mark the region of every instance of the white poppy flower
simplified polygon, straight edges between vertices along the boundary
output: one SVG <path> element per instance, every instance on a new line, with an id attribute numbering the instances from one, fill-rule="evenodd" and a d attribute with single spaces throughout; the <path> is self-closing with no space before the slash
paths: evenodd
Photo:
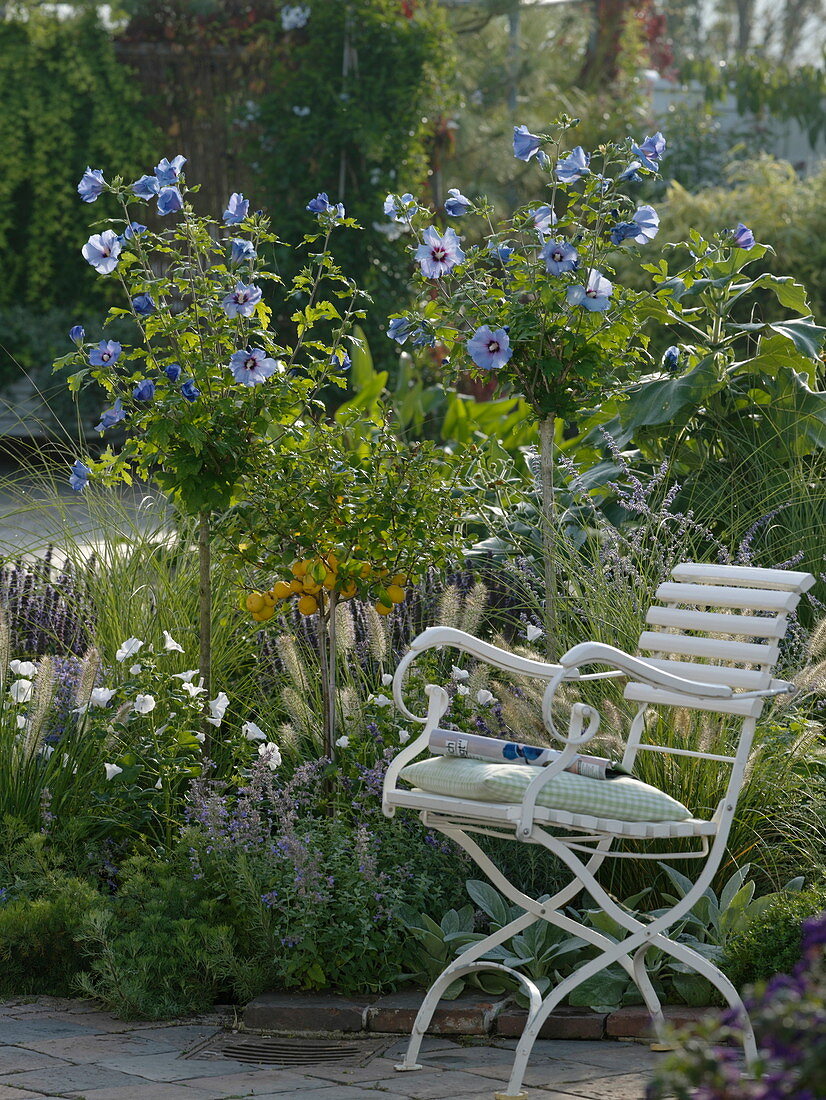
<path id="1" fill-rule="evenodd" d="M 219 692 L 215 699 L 209 701 L 211 717 L 205 719 L 205 721 L 216 726 L 220 726 L 229 702 L 228 696 L 224 692 Z"/>
<path id="2" fill-rule="evenodd" d="M 33 682 L 28 679 L 19 679 L 12 684 L 9 690 L 12 698 L 18 704 L 28 702 L 31 698 L 33 687 Z"/>
<path id="3" fill-rule="evenodd" d="M 461 669 L 456 666 L 452 666 L 451 675 L 454 680 L 459 682 L 468 679 L 470 674 L 467 670 Z"/>
<path id="4" fill-rule="evenodd" d="M 495 702 L 495 697 L 488 689 L 480 689 L 477 693 L 476 697 L 477 703 L 483 706 L 487 706 Z"/>
<path id="5" fill-rule="evenodd" d="M 260 727 L 251 721 L 247 721 L 241 728 L 241 732 L 247 740 L 254 741 L 266 741 L 266 735 Z"/>
<path id="6" fill-rule="evenodd" d="M 111 780 L 122 773 L 123 769 L 116 764 L 106 763 L 104 765 L 106 773 L 106 779 Z"/>
<path id="7" fill-rule="evenodd" d="M 139 674 L 142 670 L 142 666 L 140 664 L 137 664 L 130 666 L 129 671 L 130 675 L 135 675 Z"/>
<path id="8" fill-rule="evenodd" d="M 258 754 L 271 770 L 275 771 L 282 762 L 282 757 L 279 748 L 275 743 L 269 742 L 259 745 Z"/>
<path id="9" fill-rule="evenodd" d="M 399 728 L 398 733 L 398 737 L 400 744 L 404 744 L 410 740 L 410 734 L 408 730 Z"/>
<path id="10" fill-rule="evenodd" d="M 194 669 L 183 672 L 172 674 L 173 677 L 181 679 L 185 683 L 189 683 L 199 673 L 199 669 Z"/>
<path id="11" fill-rule="evenodd" d="M 525 632 L 527 640 L 532 643 L 542 636 L 544 632 L 542 628 L 533 624 L 527 624 Z"/>
<path id="12" fill-rule="evenodd" d="M 188 681 L 182 683 L 182 689 L 189 693 L 193 699 L 202 693 L 206 693 L 207 689 L 200 684 L 196 685 Z"/>
<path id="13" fill-rule="evenodd" d="M 133 657 L 144 644 L 144 642 L 134 637 L 125 640 L 117 651 L 115 656 L 117 661 L 121 663 L 130 657 Z"/>
<path id="14" fill-rule="evenodd" d="M 204 744 L 206 740 L 206 736 L 203 732 L 199 732 L 194 735 L 195 739 L 200 743 Z"/>
<path id="15" fill-rule="evenodd" d="M 11 670 L 15 675 L 27 678 L 33 677 L 37 672 L 37 666 L 32 662 L 28 661 L 12 660 L 9 665 Z"/>
<path id="16" fill-rule="evenodd" d="M 100 688 L 93 688 L 90 694 L 89 702 L 89 706 L 106 707 L 111 699 L 116 693 L 116 689 Z"/>
<path id="17" fill-rule="evenodd" d="M 349 736 L 343 735 L 337 739 L 335 743 L 337 747 L 345 748 L 349 746 L 350 740 Z"/>
<path id="18" fill-rule="evenodd" d="M 376 706 L 381 708 L 392 705 L 392 700 L 384 694 L 380 694 L 373 697 L 372 701 Z"/>
<path id="19" fill-rule="evenodd" d="M 459 684 L 456 690 L 458 695 L 464 696 L 468 696 L 470 690 L 467 686 L 463 684 Z"/>
<path id="20" fill-rule="evenodd" d="M 183 647 L 173 639 L 168 631 L 164 630 L 163 632 L 164 638 L 164 649 L 167 651 L 175 651 L 183 653 L 184 651 Z"/>
<path id="21" fill-rule="evenodd" d="M 393 676 L 389 674 L 383 674 L 381 678 L 381 682 L 383 686 L 388 686 L 392 684 L 393 680 Z"/>
<path id="22" fill-rule="evenodd" d="M 135 712 L 142 714 L 146 714 L 152 711 L 156 705 L 156 700 L 152 695 L 146 694 L 140 694 L 136 696 L 133 708 Z"/>

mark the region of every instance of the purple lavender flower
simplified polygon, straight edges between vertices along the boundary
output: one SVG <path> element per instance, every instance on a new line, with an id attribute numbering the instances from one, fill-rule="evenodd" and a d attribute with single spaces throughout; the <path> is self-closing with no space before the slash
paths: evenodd
<path id="1" fill-rule="evenodd" d="M 460 240 L 452 228 L 447 228 L 442 236 L 435 227 L 429 226 L 424 233 L 424 243 L 416 249 L 415 258 L 419 261 L 422 272 L 427 278 L 439 278 L 448 273 L 456 266 L 464 261 L 465 255 L 460 246 Z"/>
<path id="2" fill-rule="evenodd" d="M 134 195 L 138 198 L 147 201 L 158 195 L 160 188 L 160 184 L 156 176 L 143 175 L 131 185 L 131 189 Z"/>
<path id="3" fill-rule="evenodd" d="M 116 233 L 112 230 L 106 230 L 99 234 L 91 235 L 82 249 L 82 254 L 89 264 L 100 274 L 110 274 L 116 268 L 122 245 Z"/>
<path id="4" fill-rule="evenodd" d="M 78 345 L 81 345 L 85 340 L 85 330 L 83 326 L 78 324 L 72 327 L 69 332 L 69 339 Z"/>
<path id="5" fill-rule="evenodd" d="M 248 348 L 236 352 L 231 356 L 229 367 L 236 381 L 245 385 L 250 386 L 261 383 L 278 371 L 282 365 L 277 361 L 266 356 L 266 352 L 259 348 Z"/>
<path id="6" fill-rule="evenodd" d="M 90 469 L 81 460 L 76 460 L 71 469 L 69 480 L 69 484 L 75 492 L 79 492 L 83 490 L 89 481 L 91 473 Z"/>
<path id="7" fill-rule="evenodd" d="M 569 287 L 566 295 L 568 304 L 573 305 L 581 305 L 588 310 L 601 312 L 608 308 L 610 296 L 613 292 L 613 285 L 597 269 L 589 269 L 586 286 L 577 285 Z"/>
<path id="8" fill-rule="evenodd" d="M 654 136 L 647 136 L 640 146 L 632 142 L 632 154 L 640 159 L 642 166 L 654 172 L 659 171 L 659 162 L 665 152 L 666 140 L 661 132 L 657 131 Z"/>
<path id="9" fill-rule="evenodd" d="M 126 418 L 127 414 L 121 404 L 121 398 L 117 398 L 112 408 L 105 410 L 101 415 L 101 419 L 94 429 L 96 431 L 102 432 L 113 426 L 117 423 Z"/>
<path id="10" fill-rule="evenodd" d="M 222 304 L 225 311 L 230 318 L 240 317 L 251 317 L 262 297 L 262 290 L 254 284 L 248 286 L 239 282 L 233 291 L 224 297 Z"/>
<path id="11" fill-rule="evenodd" d="M 77 186 L 77 190 L 81 198 L 84 202 L 91 203 L 95 201 L 104 190 L 106 186 L 102 171 L 103 170 L 87 167 L 80 181 Z"/>
<path id="12" fill-rule="evenodd" d="M 461 216 L 468 212 L 473 206 L 472 202 L 467 198 L 456 188 L 451 188 L 448 192 L 449 197 L 445 200 L 444 207 L 446 213 L 450 216 L 456 217 Z"/>
<path id="13" fill-rule="evenodd" d="M 576 146 L 568 156 L 557 163 L 555 170 L 557 178 L 561 183 L 571 184 L 589 173 L 590 154 L 586 154 L 581 146 Z"/>
<path id="14" fill-rule="evenodd" d="M 156 308 L 155 304 L 150 294 L 146 293 L 142 293 L 132 297 L 131 302 L 133 310 L 140 316 L 147 316 L 154 312 Z"/>
<path id="15" fill-rule="evenodd" d="M 578 265 L 578 252 L 571 244 L 560 240 L 551 240 L 546 243 L 542 249 L 540 255 L 545 262 L 547 273 L 557 276 L 575 270 Z"/>
<path id="16" fill-rule="evenodd" d="M 155 168 L 155 176 L 161 187 L 172 186 L 176 184 L 180 176 L 182 167 L 186 162 L 186 158 L 181 155 L 177 155 L 171 163 L 167 158 L 163 158 Z"/>
<path id="17" fill-rule="evenodd" d="M 742 223 L 738 223 L 737 227 L 732 233 L 732 240 L 734 245 L 739 248 L 745 250 L 750 250 L 755 244 L 755 239 L 751 230 Z"/>
<path id="18" fill-rule="evenodd" d="M 531 158 L 539 152 L 542 139 L 538 136 L 534 135 L 528 131 L 527 126 L 523 124 L 519 126 L 514 126 L 513 142 L 514 156 L 518 159 L 528 162 Z"/>
<path id="19" fill-rule="evenodd" d="M 227 207 L 223 213 L 223 220 L 225 224 L 230 225 L 239 224 L 243 222 L 247 216 L 249 208 L 249 200 L 244 199 L 243 193 L 232 193 L 228 201 Z"/>
<path id="20" fill-rule="evenodd" d="M 122 347 L 119 342 L 111 341 L 101 341 L 97 348 L 93 348 L 89 354 L 89 361 L 91 365 L 98 366 L 115 365 L 122 352 Z"/>
<path id="21" fill-rule="evenodd" d="M 494 331 L 487 325 L 480 326 L 466 344 L 467 352 L 475 364 L 482 369 L 489 370 L 495 370 L 501 368 L 511 358 L 512 350 L 507 330 L 502 327 Z"/>
<path id="22" fill-rule="evenodd" d="M 195 384 L 194 380 L 188 379 L 181 385 L 181 392 L 185 399 L 193 403 L 200 395 L 200 391 Z"/>
<path id="23" fill-rule="evenodd" d="M 248 240 L 238 239 L 231 239 L 230 263 L 239 263 L 251 260 L 256 257 L 256 251 L 252 242 Z"/>
<path id="24" fill-rule="evenodd" d="M 162 216 L 172 213 L 177 213 L 182 209 L 183 203 L 183 199 L 180 190 L 175 186 L 168 186 L 162 188 L 158 195 L 157 204 L 158 213 Z"/>
<path id="25" fill-rule="evenodd" d="M 147 402 L 153 399 L 155 392 L 155 383 L 150 379 L 143 379 L 133 389 L 132 394 L 135 400 L 142 402 Z"/>

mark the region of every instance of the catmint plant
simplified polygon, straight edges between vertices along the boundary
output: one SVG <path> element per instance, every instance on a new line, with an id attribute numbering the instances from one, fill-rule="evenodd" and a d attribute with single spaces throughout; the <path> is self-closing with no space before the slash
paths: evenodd
<path id="1" fill-rule="evenodd" d="M 556 432 L 610 392 L 620 390 L 649 363 L 640 302 L 646 295 L 620 286 L 614 279 L 614 260 L 619 250 L 648 244 L 658 233 L 659 218 L 654 208 L 633 198 L 635 182 L 657 174 L 666 143 L 660 132 L 637 144 L 631 139 L 587 152 L 580 146 L 566 149 L 567 134 L 577 121 L 565 117 L 544 133 L 531 134 L 524 125 L 514 128 L 513 156 L 536 165 L 543 186 L 537 202 L 519 208 L 509 220 L 494 226 L 491 205 L 483 198 L 473 200 L 452 191 L 444 210 L 446 221 L 468 230 L 465 238 L 449 223 L 442 228 L 410 195 L 388 195 L 384 212 L 417 238 L 412 255 L 418 269 L 414 281 L 420 297 L 417 309 L 392 317 L 387 334 L 402 346 L 444 348 L 453 369 L 495 381 L 502 389 L 523 393 L 540 424 L 543 505 L 543 542 L 546 590 L 546 634 L 549 657 L 553 650 L 556 579 L 551 534 L 554 518 L 553 448 Z"/>

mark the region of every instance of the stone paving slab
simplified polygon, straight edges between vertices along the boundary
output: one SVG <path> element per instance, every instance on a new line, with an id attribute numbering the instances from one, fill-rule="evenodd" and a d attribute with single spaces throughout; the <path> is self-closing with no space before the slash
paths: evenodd
<path id="1" fill-rule="evenodd" d="M 286 1100 L 455 1100 L 493 1100 L 493 1093 L 505 1089 L 517 1041 L 489 1035 L 460 1041 L 442 1035 L 426 1036 L 422 1044 L 422 1071 L 398 1073 L 393 1070 L 407 1048 L 406 1038 L 394 1039 L 364 1066 L 329 1065 L 283 1068 L 250 1065 L 200 1053 L 207 1040 L 222 1033 L 219 1016 L 179 1022 L 148 1021 L 133 1023 L 118 1021 L 90 1002 L 78 1002 L 78 1012 L 65 999 L 43 999 L 35 1003 L 0 1003 L 0 1100 L 221 1100 Z M 642 1100 L 648 1075 L 658 1056 L 630 1042 L 538 1040 L 525 1077 L 530 1100 Z"/>

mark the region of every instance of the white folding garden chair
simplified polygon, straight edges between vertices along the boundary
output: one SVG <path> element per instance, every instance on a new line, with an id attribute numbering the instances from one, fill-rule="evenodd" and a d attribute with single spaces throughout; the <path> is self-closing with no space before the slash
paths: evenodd
<path id="1" fill-rule="evenodd" d="M 418 636 L 396 670 L 393 686 L 395 704 L 409 720 L 423 724 L 422 734 L 399 752 L 389 767 L 384 784 L 383 811 L 390 818 L 398 806 L 417 809 L 425 827 L 436 829 L 457 842 L 507 898 L 524 910 L 523 915 L 463 951 L 432 984 L 419 1011 L 400 1071 L 419 1069 L 418 1050 L 438 1002 L 454 979 L 483 968 L 508 973 L 523 986 L 529 1001 L 528 1018 L 516 1052 L 507 1092 L 494 1094 L 498 1100 L 526 1097 L 521 1085 L 532 1047 L 547 1017 L 579 984 L 617 962 L 635 982 L 660 1036 L 665 1019 L 646 967 L 646 953 L 655 946 L 708 979 L 742 1018 L 747 1065 L 757 1058 L 754 1037 L 741 999 L 731 982 L 707 959 L 664 933 L 700 899 L 720 866 L 744 776 L 757 719 L 767 698 L 794 690 L 789 683 L 771 678 L 789 616 L 815 580 L 810 574 L 781 570 L 685 563 L 672 570 L 673 580 L 659 585 L 638 645 L 645 658 L 633 657 L 609 645 L 589 641 L 572 647 L 555 665 L 514 655 L 453 628 L 432 627 Z M 452 646 L 500 669 L 547 681 L 542 715 L 548 731 L 565 746 L 557 759 L 541 768 L 506 764 L 491 765 L 440 757 L 415 764 L 448 707 L 449 697 L 443 686 L 427 685 L 428 711 L 425 719 L 412 714 L 403 700 L 404 679 L 412 662 L 428 648 Z M 625 698 L 639 704 L 629 730 L 622 766 L 630 771 L 639 752 L 657 752 L 712 761 L 731 770 L 726 792 L 709 821 L 698 818 L 663 794 L 631 778 L 592 780 L 564 771 L 596 732 L 600 716 L 592 706 L 574 703 L 567 733 L 558 732 L 553 721 L 554 695 L 561 682 L 626 677 Z M 644 921 L 618 904 L 594 876 L 606 858 L 654 859 L 706 858 L 693 887 L 666 912 Z M 538 921 L 546 921 L 594 946 L 599 952 L 542 997 L 530 978 L 484 955 Z M 470 834 L 510 838 L 547 848 L 570 869 L 572 881 L 548 900 L 540 902 L 513 886 Z M 743 719 L 731 756 L 649 742 L 646 718 L 649 708 L 686 708 Z M 627 934 L 619 943 L 580 923 L 563 911 L 582 888 Z M 647 843 L 680 839 L 679 851 L 646 850 Z M 554 780 L 562 775 L 565 791 L 554 796 Z M 608 671 L 581 673 L 591 665 L 610 666 Z M 398 786 L 406 771 L 413 790 Z"/>

